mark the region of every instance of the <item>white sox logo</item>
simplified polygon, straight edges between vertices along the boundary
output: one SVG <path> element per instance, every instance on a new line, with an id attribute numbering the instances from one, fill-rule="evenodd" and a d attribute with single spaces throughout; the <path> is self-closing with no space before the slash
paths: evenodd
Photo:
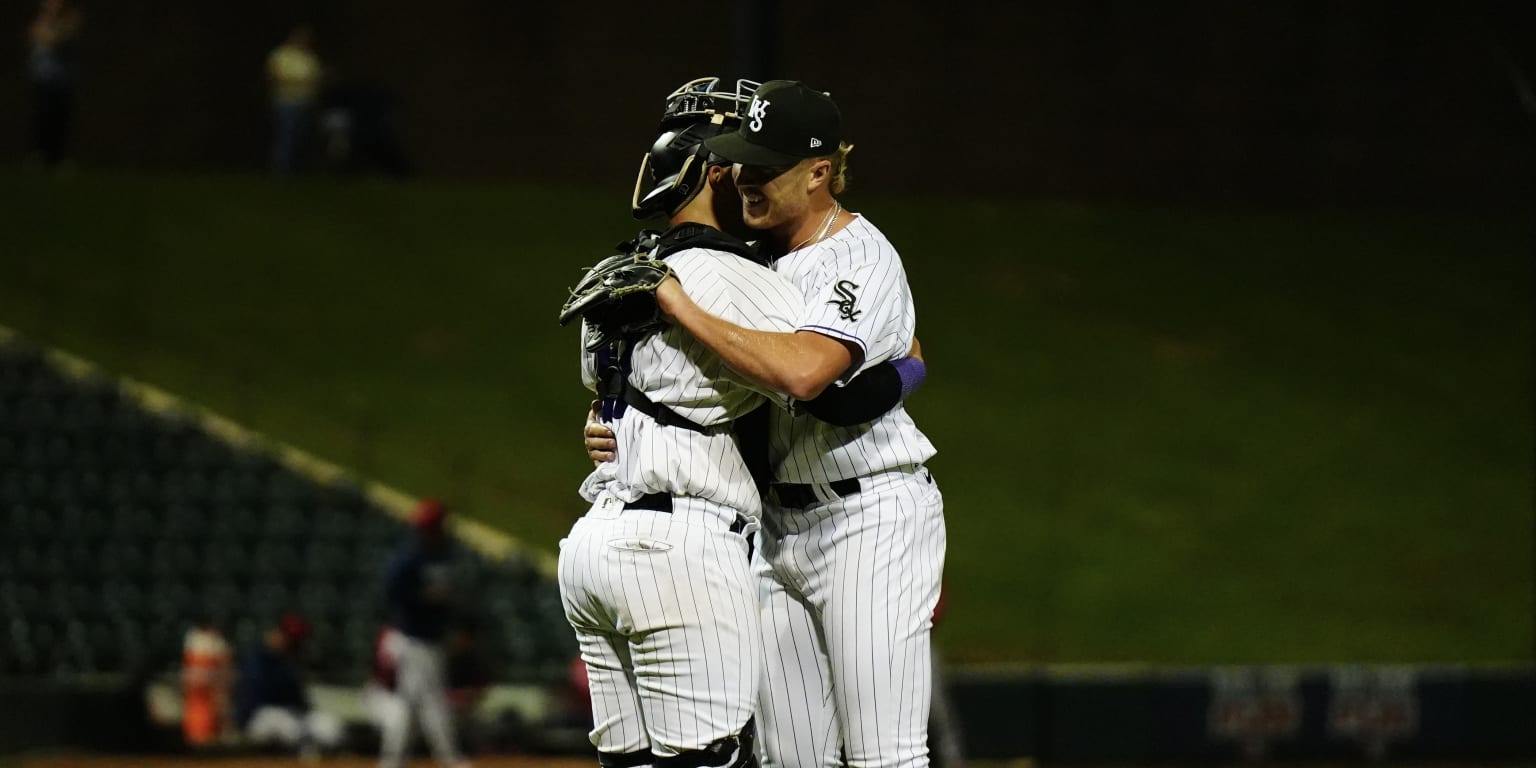
<path id="1" fill-rule="evenodd" d="M 765 112 L 771 102 L 755 97 L 749 106 L 748 115 L 751 119 L 749 126 L 750 130 L 756 132 L 762 129 Z"/>
<path id="2" fill-rule="evenodd" d="M 826 303 L 837 306 L 839 310 L 839 317 L 846 320 L 857 320 L 863 311 L 853 308 L 858 296 L 853 292 L 861 286 L 848 280 L 842 280 L 836 284 L 835 291 L 840 298 L 827 301 Z"/>

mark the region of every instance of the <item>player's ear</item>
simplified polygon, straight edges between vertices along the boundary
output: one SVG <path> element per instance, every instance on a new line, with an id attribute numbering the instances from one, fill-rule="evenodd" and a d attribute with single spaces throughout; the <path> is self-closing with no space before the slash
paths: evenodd
<path id="1" fill-rule="evenodd" d="M 829 183 L 831 178 L 831 162 L 824 159 L 820 159 L 813 162 L 807 177 L 807 192 L 814 191 L 814 190 Z"/>

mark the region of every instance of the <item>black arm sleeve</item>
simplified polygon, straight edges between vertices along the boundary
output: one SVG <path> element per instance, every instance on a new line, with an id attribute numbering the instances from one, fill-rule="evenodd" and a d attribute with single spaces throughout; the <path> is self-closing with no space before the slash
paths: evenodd
<path id="1" fill-rule="evenodd" d="M 875 366 L 859 374 L 844 387 L 828 386 L 816 399 L 796 402 L 796 407 L 829 424 L 836 426 L 851 426 L 871 421 L 900 405 L 903 385 L 895 368 L 889 361 Z"/>

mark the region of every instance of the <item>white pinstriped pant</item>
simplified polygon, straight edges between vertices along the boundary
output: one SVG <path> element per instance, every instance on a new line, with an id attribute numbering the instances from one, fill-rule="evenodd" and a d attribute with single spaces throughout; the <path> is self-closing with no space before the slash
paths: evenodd
<path id="1" fill-rule="evenodd" d="M 379 652 L 387 655 L 396 667 L 396 687 L 394 691 L 376 691 L 368 700 L 381 732 L 381 749 L 380 768 L 399 768 L 407 763 L 413 712 L 437 761 L 444 766 L 456 765 L 461 761 L 452 712 L 448 702 L 446 652 L 441 644 L 425 642 L 390 627 Z"/>
<path id="2" fill-rule="evenodd" d="M 595 727 L 588 738 L 600 751 L 621 753 L 648 750 L 661 757 L 701 748 L 741 730 L 755 708 L 762 656 L 761 633 L 745 538 L 728 530 L 736 511 L 695 498 L 675 498 L 672 513 L 622 509 L 622 502 L 604 495 L 561 543 L 558 577 L 566 616 L 576 631 L 588 671 Z"/>
<path id="3" fill-rule="evenodd" d="M 840 751 L 845 751 L 849 767 L 927 766 L 927 729 L 931 691 L 930 632 L 947 548 L 941 493 L 924 467 L 913 472 L 891 472 L 860 479 L 861 493 L 802 509 L 769 508 L 764 517 L 759 558 L 753 562 L 759 581 L 765 664 L 758 713 L 763 765 L 796 768 L 829 768 L 841 765 Z"/>

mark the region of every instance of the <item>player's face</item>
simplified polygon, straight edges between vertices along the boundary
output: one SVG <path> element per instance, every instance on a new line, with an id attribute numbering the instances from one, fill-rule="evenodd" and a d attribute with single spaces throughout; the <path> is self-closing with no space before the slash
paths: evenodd
<path id="1" fill-rule="evenodd" d="M 708 170 L 708 182 L 712 192 L 712 208 L 717 222 L 723 231 L 749 241 L 760 235 L 744 225 L 742 218 L 742 208 L 733 178 L 733 169 L 726 166 L 715 166 Z"/>
<path id="2" fill-rule="evenodd" d="M 734 167 L 736 186 L 742 201 L 742 216 L 746 226 L 759 230 L 781 232 L 786 235 L 796 229 L 809 210 L 809 187 L 808 182 L 812 161 L 806 160 L 792 166 L 782 167 L 751 166 L 738 164 Z"/>

